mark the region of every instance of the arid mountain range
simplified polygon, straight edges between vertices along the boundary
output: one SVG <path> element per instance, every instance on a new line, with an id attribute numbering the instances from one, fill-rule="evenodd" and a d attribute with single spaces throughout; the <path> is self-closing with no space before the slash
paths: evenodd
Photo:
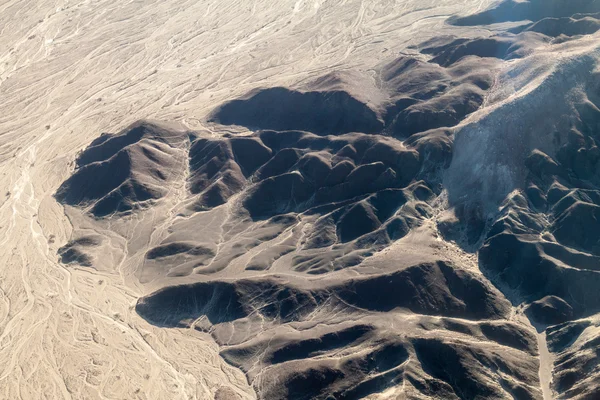
<path id="1" fill-rule="evenodd" d="M 0 181 L 8 190 L 0 205 L 3 270 L 0 285 L 0 398 L 390 399 L 600 399 L 600 0 L 420 1 L 329 2 L 301 1 L 237 2 L 66 3 L 42 18 L 18 2 L 0 6 L 3 32 L 14 31 L 12 18 L 31 21 L 30 30 L 7 41 L 12 50 L 0 53 Z"/>

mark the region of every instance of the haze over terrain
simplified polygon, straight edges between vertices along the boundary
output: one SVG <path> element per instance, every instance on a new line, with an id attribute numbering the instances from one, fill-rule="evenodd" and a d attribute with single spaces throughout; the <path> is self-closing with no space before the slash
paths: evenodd
<path id="1" fill-rule="evenodd" d="M 600 0 L 468 0 L 133 1 L 33 2 L 7 0 L 0 7 L 0 399 L 136 399 L 594 399 L 600 397 L 600 149 Z"/>

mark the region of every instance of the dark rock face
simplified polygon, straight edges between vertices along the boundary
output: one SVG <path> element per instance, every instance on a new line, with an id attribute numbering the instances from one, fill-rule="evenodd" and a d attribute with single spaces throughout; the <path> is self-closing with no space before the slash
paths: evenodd
<path id="1" fill-rule="evenodd" d="M 352 132 L 378 133 L 383 129 L 383 125 L 373 110 L 344 91 L 322 92 L 304 92 L 294 91 L 284 88 L 278 87 L 262 90 L 249 95 L 247 99 L 235 100 L 220 107 L 215 113 L 213 117 L 216 122 L 227 125 L 240 125 L 258 129 L 289 130 L 298 130 L 309 131 L 319 135 L 340 134 Z"/>
<path id="2" fill-rule="evenodd" d="M 600 206 L 593 204 L 578 201 L 558 215 L 553 227 L 553 233 L 558 241 L 572 248 L 578 248 L 586 252 L 596 255 L 600 255 Z"/>
<path id="3" fill-rule="evenodd" d="M 454 65 L 436 65 L 435 58 L 430 62 L 424 62 L 403 56 L 384 67 L 382 74 L 392 96 L 393 105 L 385 111 L 385 120 L 390 132 L 399 137 L 404 137 L 438 128 L 455 126 L 467 116 L 478 109 L 483 102 L 486 92 L 492 84 L 495 70 L 498 66 L 498 60 L 469 57 L 462 59 L 456 58 Z"/>
<path id="4" fill-rule="evenodd" d="M 600 20 L 598 20 L 600 13 L 597 13 L 589 16 L 583 14 L 575 15 L 570 17 L 546 18 L 539 20 L 527 28 L 527 31 L 538 32 L 550 37 L 558 37 L 562 35 L 568 36 L 572 36 L 592 34 L 600 30 Z"/>
<path id="5" fill-rule="evenodd" d="M 244 370 L 264 398 L 354 398 L 380 392 L 402 383 L 408 373 L 423 374 L 417 365 L 408 364 L 408 360 L 416 353 L 424 371 L 428 373 L 435 368 L 438 351 L 428 352 L 434 344 L 425 344 L 416 331 L 413 336 L 406 337 L 385 333 L 386 324 L 379 315 L 393 315 L 403 309 L 422 314 L 436 316 L 447 315 L 474 320 L 473 329 L 479 331 L 483 341 L 488 336 L 516 354 L 525 351 L 536 354 L 535 340 L 525 331 L 514 325 L 476 321 L 489 319 L 503 321 L 511 307 L 500 293 L 474 276 L 450 264 L 439 263 L 415 265 L 396 273 L 329 283 L 315 281 L 308 287 L 302 282 L 303 287 L 282 278 L 256 278 L 231 282 L 216 282 L 169 287 L 140 300 L 136 309 L 143 317 L 160 326 L 186 326 L 204 315 L 211 322 L 213 335 L 223 348 L 222 357 Z M 465 367 L 473 373 L 482 374 L 486 365 L 499 356 L 483 348 L 468 351 L 465 344 L 448 343 L 438 342 L 453 352 L 456 358 L 465 358 Z M 516 360 L 504 363 L 503 372 L 529 384 L 536 383 L 536 374 L 521 369 L 532 365 L 517 364 Z M 473 393 L 486 394 L 488 389 L 480 385 L 469 390 L 444 382 L 448 392 L 462 396 Z M 352 323 L 337 318 L 324 325 L 314 323 L 331 314 L 352 316 Z M 432 390 L 437 387 L 433 382 L 414 376 L 414 384 Z M 456 385 L 455 377 L 433 374 L 434 379 Z M 282 328 L 306 326 L 290 337 Z M 335 363 L 323 356 L 342 352 L 342 358 Z M 348 348 L 363 349 L 346 354 Z M 464 363 L 447 358 L 447 362 Z M 263 368 L 268 368 L 269 374 L 263 374 Z M 177 314 L 172 312 L 176 303 Z"/>
<path id="6" fill-rule="evenodd" d="M 128 212 L 145 207 L 150 202 L 158 200 L 165 195 L 164 185 L 173 178 L 171 171 L 177 170 L 176 149 L 185 139 L 185 135 L 161 127 L 157 125 L 141 122 L 116 135 L 104 135 L 92 143 L 77 159 L 77 171 L 61 185 L 56 194 L 57 200 L 68 205 L 84 207 L 91 207 L 91 213 L 97 217 L 103 217 L 116 213 Z"/>
<path id="7" fill-rule="evenodd" d="M 508 306 L 503 301 L 489 293 L 487 287 L 467 273 L 454 270 L 451 266 L 441 262 L 436 265 L 423 265 L 413 268 L 409 268 L 397 274 L 362 280 L 352 281 L 339 292 L 339 297 L 349 304 L 355 305 L 360 308 L 371 309 L 381 311 L 388 311 L 398 307 L 408 308 L 420 314 L 441 314 L 449 316 L 471 319 L 496 318 L 505 315 Z"/>
<path id="8" fill-rule="evenodd" d="M 540 323 L 550 325 L 554 325 L 568 321 L 573 319 L 573 308 L 561 298 L 554 296 L 547 296 L 539 300 L 532 302 L 528 307 L 527 312 L 532 319 Z"/>
<path id="9" fill-rule="evenodd" d="M 527 382 L 536 382 L 535 370 L 527 371 L 522 369 L 524 365 L 520 360 L 507 357 L 500 357 L 492 352 L 466 347 L 461 344 L 447 343 L 434 339 L 417 339 L 414 344 L 416 353 L 423 365 L 425 372 L 436 378 L 448 383 L 458 399 L 503 398 L 504 394 L 498 387 L 479 379 L 473 379 L 473 377 L 485 375 L 488 365 L 497 365 L 500 371 L 517 377 L 517 384 L 510 385 L 505 389 L 511 395 L 519 398 L 528 399 L 537 398 L 537 393 L 527 386 Z"/>
<path id="10" fill-rule="evenodd" d="M 575 0 L 568 2 L 560 0 L 542 1 L 544 0 L 536 0 L 522 1 L 509 0 L 500 3 L 495 7 L 477 14 L 453 19 L 452 23 L 459 26 L 476 25 L 486 25 L 510 21 L 535 21 L 535 22 L 549 18 L 578 18 L 582 14 L 591 14 L 600 13 L 600 3 L 596 0 Z"/>
<path id="11" fill-rule="evenodd" d="M 556 353 L 554 383 L 556 391 L 566 398 L 573 398 L 592 399 L 597 397 L 600 393 L 598 389 L 599 378 L 596 372 L 600 363 L 600 358 L 597 351 L 599 339 L 596 329 L 596 323 L 586 319 L 557 325 L 548 329 L 549 348 Z"/>
<path id="12" fill-rule="evenodd" d="M 484 37 L 479 28 L 467 37 L 440 36 L 415 47 L 424 57 L 402 56 L 378 66 L 378 104 L 334 74 L 318 78 L 306 91 L 270 87 L 217 107 L 210 118 L 220 124 L 245 126 L 253 131 L 217 137 L 205 132 L 179 132 L 142 122 L 116 135 L 101 135 L 78 159 L 76 172 L 58 190 L 56 199 L 104 221 L 135 212 L 142 218 L 147 209 L 178 200 L 176 216 L 134 256 L 142 260 L 136 273 L 142 283 L 164 282 L 165 287 L 138 300 L 136 311 L 149 322 L 165 328 L 190 328 L 209 333 L 219 345 L 222 357 L 245 373 L 260 399 L 351 399 L 367 397 L 470 399 L 542 399 L 541 357 L 536 329 L 544 330 L 553 359 L 551 391 L 556 398 L 592 399 L 598 397 L 600 285 L 600 85 L 598 51 L 589 36 L 600 29 L 600 1 L 508 0 L 476 15 L 451 18 L 449 23 L 465 27 L 517 21 L 503 32 L 496 26 Z M 94 267 L 97 238 L 80 237 L 59 249 L 62 262 Z M 173 188 L 179 180 L 184 182 L 175 197 Z M 560 63 L 549 49 L 561 51 Z"/>
<path id="13" fill-rule="evenodd" d="M 190 179 L 190 189 L 191 193 L 200 195 L 194 204 L 193 208 L 199 211 L 216 207 L 225 203 L 228 199 L 242 188 L 245 182 L 245 178 L 240 166 L 235 160 L 232 147 L 229 141 L 218 139 L 198 139 L 193 142 L 189 151 Z"/>
<path id="14" fill-rule="evenodd" d="M 346 307 L 379 312 L 385 312 L 401 307 L 426 315 L 443 315 L 471 319 L 494 319 L 506 317 L 510 305 L 494 290 L 469 274 L 443 262 L 435 264 L 424 264 L 411 267 L 397 273 L 352 280 L 339 284 L 307 290 L 292 286 L 279 280 L 244 280 L 233 283 L 225 282 L 214 282 L 166 288 L 144 299 L 138 305 L 138 313 L 155 322 L 171 326 L 178 326 L 206 314 L 207 306 L 215 316 L 224 315 L 224 310 L 234 310 L 223 322 L 230 322 L 234 320 L 252 316 L 257 312 L 266 318 L 284 321 L 297 321 L 312 313 L 318 307 Z M 164 312 L 171 307 L 171 303 L 179 304 L 177 314 Z M 433 281 L 437 284 L 435 288 L 429 287 Z"/>
<path id="15" fill-rule="evenodd" d="M 382 79 L 391 99 L 383 111 L 375 111 L 346 92 L 341 91 L 319 92 L 299 92 L 281 88 L 272 88 L 249 94 L 246 99 L 233 101 L 222 106 L 213 115 L 214 120 L 225 125 L 235 124 L 257 129 L 271 129 L 280 131 L 299 130 L 307 131 L 320 135 L 336 135 L 353 132 L 377 134 L 387 130 L 396 136 L 404 137 L 436 128 L 455 126 L 469 114 L 477 110 L 483 102 L 485 93 L 492 85 L 494 72 L 498 65 L 496 60 L 483 60 L 479 57 L 493 57 L 502 58 L 515 39 L 497 39 L 499 51 L 489 51 L 491 39 L 481 39 L 468 45 L 467 50 L 451 47 L 445 51 L 453 54 L 440 54 L 429 63 L 406 57 L 402 57 L 382 67 Z"/>
<path id="16" fill-rule="evenodd" d="M 87 236 L 83 236 L 76 239 L 72 240 L 58 249 L 58 254 L 62 263 L 65 264 L 76 264 L 87 267 L 93 267 L 94 258 L 87 254 L 86 249 L 97 247 L 103 242 L 103 237 L 99 235 L 89 235 Z"/>

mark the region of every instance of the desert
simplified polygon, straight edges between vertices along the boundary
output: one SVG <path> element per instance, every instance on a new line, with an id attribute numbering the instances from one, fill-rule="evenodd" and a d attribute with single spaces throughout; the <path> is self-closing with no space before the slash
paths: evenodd
<path id="1" fill-rule="evenodd" d="M 39 399 L 591 399 L 600 398 L 600 149 L 600 0 L 400 0 L 112 1 L 7 1 L 0 5 L 0 389 L 0 399 Z"/>

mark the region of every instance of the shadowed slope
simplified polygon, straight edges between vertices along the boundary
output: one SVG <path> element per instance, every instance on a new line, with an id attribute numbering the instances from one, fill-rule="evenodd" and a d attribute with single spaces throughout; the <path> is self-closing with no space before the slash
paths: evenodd
<path id="1" fill-rule="evenodd" d="M 182 146 L 186 138 L 184 133 L 150 123 L 138 122 L 117 135 L 105 134 L 91 144 L 77 159 L 78 168 L 73 175 L 61 185 L 56 194 L 57 200 L 65 204 L 89 208 L 91 213 L 99 218 L 118 212 L 126 212 L 144 207 L 147 202 L 159 199 L 167 193 L 165 187 L 177 172 L 179 161 L 177 148 Z"/>
<path id="2" fill-rule="evenodd" d="M 322 135 L 354 132 L 377 133 L 383 129 L 383 125 L 373 110 L 344 91 L 318 92 L 300 92 L 278 87 L 262 90 L 249 95 L 247 99 L 237 100 L 224 104 L 214 113 L 213 118 L 216 122 L 227 125 L 235 124 L 260 129 L 289 130 L 303 130 Z"/>

